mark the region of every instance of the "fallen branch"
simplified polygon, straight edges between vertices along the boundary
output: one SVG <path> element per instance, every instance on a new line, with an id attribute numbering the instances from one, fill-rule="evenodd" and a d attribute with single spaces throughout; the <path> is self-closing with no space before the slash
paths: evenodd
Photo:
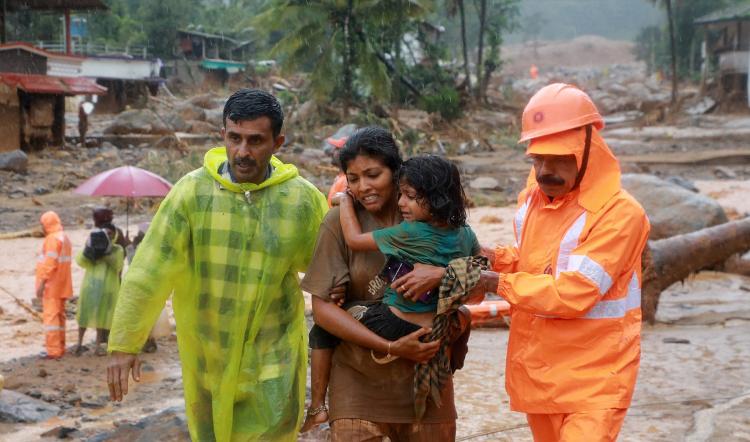
<path id="1" fill-rule="evenodd" d="M 15 239 L 19 238 L 32 237 L 43 237 L 44 235 L 40 228 L 32 228 L 19 231 L 0 233 L 0 240 Z"/>
<path id="2" fill-rule="evenodd" d="M 35 310 L 25 302 L 14 295 L 9 291 L 3 287 L 0 286 L 0 290 L 1 290 L 9 296 L 21 307 L 35 317 L 38 321 L 43 322 L 42 316 Z"/>

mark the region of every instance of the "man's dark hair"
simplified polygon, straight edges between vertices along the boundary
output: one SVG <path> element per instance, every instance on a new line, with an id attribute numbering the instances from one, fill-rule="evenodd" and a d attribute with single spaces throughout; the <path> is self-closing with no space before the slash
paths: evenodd
<path id="1" fill-rule="evenodd" d="M 462 227 L 465 223 L 467 218 L 466 207 L 466 197 L 461 182 L 459 170 L 455 164 L 441 157 L 434 155 L 422 155 L 410 159 L 404 162 L 399 172 L 399 180 L 413 187 L 417 194 L 417 200 L 428 209 L 434 221 L 447 224 L 454 228 Z"/>
<path id="2" fill-rule="evenodd" d="M 268 117 L 271 122 L 271 126 L 274 138 L 280 134 L 284 119 L 283 111 L 279 102 L 273 95 L 262 90 L 256 89 L 243 88 L 233 93 L 228 99 L 223 110 L 223 117 L 222 122 L 225 127 L 227 119 L 236 123 L 240 121 L 253 120 L 263 117 Z"/>
<path id="3" fill-rule="evenodd" d="M 342 170 L 346 173 L 349 163 L 360 155 L 365 155 L 382 161 L 385 166 L 389 168 L 395 177 L 402 163 L 402 157 L 397 145 L 393 137 L 389 131 L 381 127 L 375 126 L 369 126 L 357 130 L 349 137 L 345 145 L 339 153 L 339 164 Z"/>

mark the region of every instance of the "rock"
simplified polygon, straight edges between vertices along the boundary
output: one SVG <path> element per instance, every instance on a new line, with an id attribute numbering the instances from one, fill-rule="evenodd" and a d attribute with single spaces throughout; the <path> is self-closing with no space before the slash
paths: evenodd
<path id="1" fill-rule="evenodd" d="M 500 190 L 500 184 L 498 180 L 492 177 L 480 176 L 470 181 L 469 186 L 470 188 L 478 190 Z"/>
<path id="2" fill-rule="evenodd" d="M 158 140 L 153 147 L 164 149 L 177 149 L 181 148 L 181 144 L 178 138 L 174 135 L 166 135 Z"/>
<path id="3" fill-rule="evenodd" d="M 0 422 L 38 422 L 46 420 L 58 414 L 61 409 L 56 406 L 20 393 L 10 390 L 2 390 L 0 393 Z"/>
<path id="4" fill-rule="evenodd" d="M 190 440 L 183 407 L 172 407 L 134 423 L 128 422 L 118 422 L 117 428 L 113 431 L 99 434 L 94 436 L 87 441 L 89 442 L 128 442 L 136 440 L 140 442 L 183 441 Z"/>
<path id="5" fill-rule="evenodd" d="M 219 127 L 217 127 L 212 124 L 205 121 L 191 120 L 187 122 L 190 126 L 189 132 L 195 134 L 208 134 L 215 133 L 219 131 Z"/>
<path id="6" fill-rule="evenodd" d="M 177 113 L 170 113 L 164 118 L 164 122 L 172 128 L 176 132 L 186 132 L 190 130 L 190 125 Z"/>
<path id="7" fill-rule="evenodd" d="M 290 121 L 295 123 L 307 121 L 314 117 L 317 109 L 316 103 L 312 100 L 308 100 L 301 105 L 295 111 L 290 118 Z"/>
<path id="8" fill-rule="evenodd" d="M 667 337 L 662 340 L 663 343 L 684 344 L 690 344 L 691 342 L 690 340 L 682 338 Z"/>
<path id="9" fill-rule="evenodd" d="M 223 109 L 219 108 L 217 109 L 208 109 L 204 111 L 205 115 L 205 121 L 212 124 L 217 127 L 223 127 Z"/>
<path id="10" fill-rule="evenodd" d="M 45 438 L 49 438 L 66 439 L 70 435 L 78 431 L 78 429 L 73 427 L 58 426 L 54 428 L 41 434 L 40 437 Z"/>
<path id="11" fill-rule="evenodd" d="M 622 174 L 622 186 L 633 195 L 644 208 L 651 224 L 651 230 L 650 239 L 654 240 L 691 232 L 715 225 L 727 222 L 728 218 L 719 204 L 711 198 L 688 190 L 675 184 L 651 175 L 639 174 Z"/>
<path id="12" fill-rule="evenodd" d="M 167 134 L 173 132 L 158 116 L 154 111 L 147 109 L 137 109 L 125 111 L 117 115 L 111 124 L 103 130 L 103 134 Z"/>
<path id="13" fill-rule="evenodd" d="M 666 180 L 683 188 L 695 193 L 699 193 L 699 189 L 695 186 L 693 182 L 682 177 L 678 176 L 668 176 Z"/>
<path id="14" fill-rule="evenodd" d="M 45 378 L 48 376 L 48 372 L 43 368 L 40 368 L 37 374 L 38 377 Z"/>
<path id="15" fill-rule="evenodd" d="M 39 195 L 43 195 L 49 193 L 50 193 L 50 191 L 47 187 L 43 186 L 39 186 L 34 189 L 34 194 Z"/>
<path id="16" fill-rule="evenodd" d="M 687 109 L 685 112 L 690 115 L 700 115 L 705 114 L 715 108 L 717 103 L 710 97 L 706 96 L 700 101 Z"/>
<path id="17" fill-rule="evenodd" d="M 721 166 L 716 166 L 713 171 L 714 175 L 718 178 L 725 179 L 733 179 L 737 178 L 737 177 L 734 171 L 733 171 L 727 167 Z"/>
<path id="18" fill-rule="evenodd" d="M 197 120 L 204 121 L 206 116 L 204 109 L 200 107 L 187 103 L 176 108 L 174 112 L 181 117 L 184 121 L 193 120 Z"/>
<path id="19" fill-rule="evenodd" d="M 204 109 L 212 109 L 223 106 L 223 99 L 218 98 L 212 94 L 209 93 L 196 96 L 190 99 L 189 103 Z"/>
<path id="20" fill-rule="evenodd" d="M 13 151 L 0 153 L 0 170 L 6 170 L 26 174 L 28 166 L 28 157 L 22 150 L 14 150 Z"/>
<path id="21" fill-rule="evenodd" d="M 357 125 L 353 124 L 347 124 L 342 126 L 333 134 L 329 138 L 336 140 L 340 140 L 344 138 L 348 138 L 350 136 L 358 129 Z M 321 146 L 322 151 L 330 155 L 331 153 L 336 147 L 328 141 L 328 138 L 326 138 Z"/>

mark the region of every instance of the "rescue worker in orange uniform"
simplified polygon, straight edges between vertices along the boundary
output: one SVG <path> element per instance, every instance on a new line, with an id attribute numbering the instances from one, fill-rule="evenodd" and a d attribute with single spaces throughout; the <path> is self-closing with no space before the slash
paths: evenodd
<path id="1" fill-rule="evenodd" d="M 64 231 L 60 218 L 54 211 L 48 211 L 41 216 L 40 221 L 44 230 L 45 236 L 41 254 L 38 258 L 36 269 L 36 296 L 41 299 L 43 310 L 43 324 L 46 336 L 45 341 L 47 353 L 46 357 L 55 359 L 63 356 L 65 352 L 65 300 L 73 295 L 71 274 L 72 254 L 71 243 Z"/>
<path id="2" fill-rule="evenodd" d="M 337 193 L 345 192 L 348 186 L 348 182 L 345 174 L 341 170 L 336 177 L 329 191 L 327 198 L 329 208 L 333 206 L 333 199 Z M 334 146 L 333 157 L 333 162 L 338 168 L 339 166 L 338 156 L 340 149 L 342 149 L 346 143 L 348 137 L 336 138 L 330 137 L 325 140 L 331 145 Z"/>
<path id="3" fill-rule="evenodd" d="M 640 360 L 641 302 L 641 258 L 650 229 L 645 212 L 636 200 L 621 187 L 619 163 L 599 134 L 605 123 L 588 95 L 571 85 L 558 83 L 544 87 L 531 98 L 523 113 L 521 142 L 530 141 L 526 153 L 534 161 L 527 185 L 519 197 L 519 207 L 514 221 L 515 245 L 487 250 L 495 271 L 483 273 L 480 290 L 495 291 L 511 304 L 511 319 L 506 368 L 506 388 L 510 398 L 511 410 L 525 412 L 535 441 L 615 441 L 632 399 Z"/>

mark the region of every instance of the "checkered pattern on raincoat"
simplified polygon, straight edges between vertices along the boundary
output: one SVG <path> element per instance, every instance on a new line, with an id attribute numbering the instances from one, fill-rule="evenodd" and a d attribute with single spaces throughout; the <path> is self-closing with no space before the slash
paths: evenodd
<path id="1" fill-rule="evenodd" d="M 448 349 L 461 332 L 460 320 L 457 311 L 470 292 L 480 280 L 481 271 L 488 269 L 488 261 L 484 256 L 455 258 L 449 262 L 439 287 L 438 305 L 431 332 L 425 342 L 430 342 L 440 339 L 441 343 L 438 351 L 430 361 L 415 365 L 414 393 L 415 397 L 415 413 L 417 420 L 421 419 L 426 409 L 428 395 L 438 407 L 442 406 L 441 391 L 447 379 L 452 375 L 448 353 Z"/>
<path id="2" fill-rule="evenodd" d="M 233 183 L 221 177 L 217 170 L 227 159 L 225 147 L 218 147 L 207 152 L 203 167 L 183 177 L 168 194 L 154 218 L 123 281 L 109 340 L 109 351 L 139 352 L 168 297 L 172 291 L 183 377 L 186 410 L 191 438 L 196 441 L 220 441 L 295 440 L 304 407 L 307 353 L 303 298 L 297 272 L 304 271 L 313 253 L 318 229 L 327 208 L 326 199 L 314 186 L 299 176 L 295 167 L 272 157 L 273 174 L 261 184 Z"/>
<path id="3" fill-rule="evenodd" d="M 112 244 L 112 248 L 110 253 L 98 259 L 93 261 L 85 257 L 82 251 L 76 255 L 76 263 L 86 270 L 79 294 L 76 317 L 79 327 L 84 328 L 91 328 L 110 329 L 120 284 L 120 275 L 124 262 L 124 250 L 119 244 Z"/>

